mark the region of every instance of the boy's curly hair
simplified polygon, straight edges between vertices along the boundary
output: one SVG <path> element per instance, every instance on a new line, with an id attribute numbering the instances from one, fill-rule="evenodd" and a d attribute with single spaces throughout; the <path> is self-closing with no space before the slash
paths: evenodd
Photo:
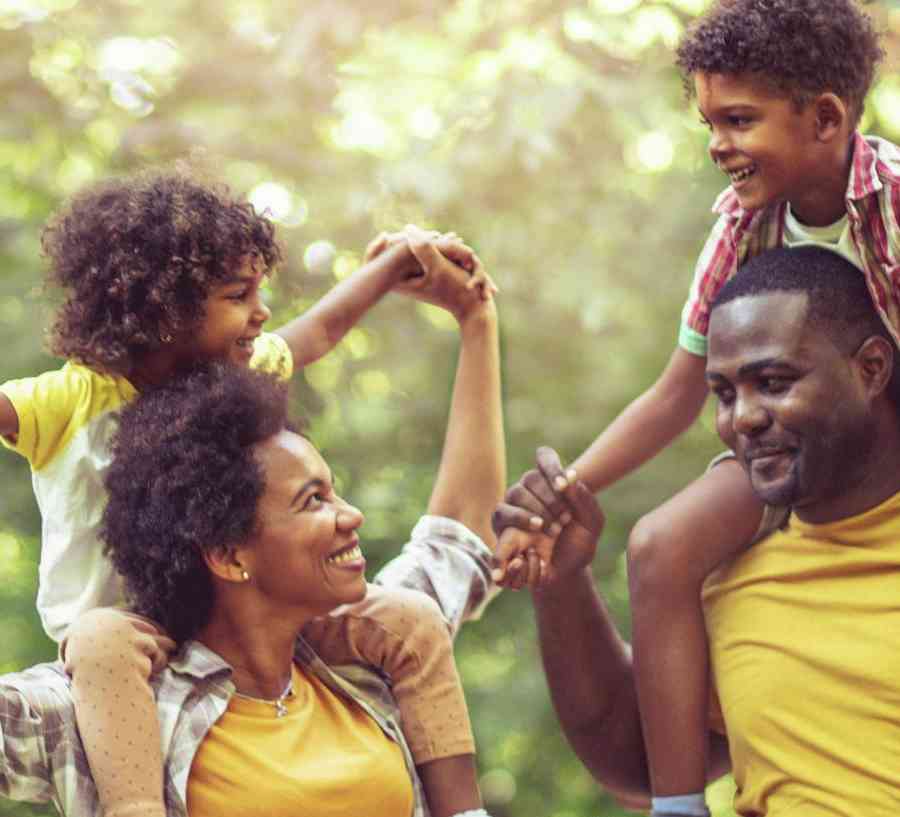
<path id="1" fill-rule="evenodd" d="M 720 74 L 754 74 L 794 100 L 798 106 L 804 105 L 819 93 L 832 91 L 848 104 L 854 125 L 862 114 L 864 101 L 884 53 L 872 21 L 855 0 L 717 0 L 710 10 L 689 28 L 678 47 L 676 63 L 682 72 L 688 93 L 693 93 L 692 76 L 698 72 Z"/>
<path id="2" fill-rule="evenodd" d="M 271 221 L 256 213 L 250 203 L 234 196 L 225 185 L 203 182 L 189 168 L 177 166 L 170 170 L 154 170 L 103 181 L 77 194 L 43 229 L 42 248 L 50 263 L 49 280 L 63 289 L 66 297 L 57 314 L 49 337 L 52 353 L 104 370 L 125 374 L 139 358 L 162 345 L 164 337 L 193 326 L 203 317 L 203 302 L 213 285 L 233 274 L 246 256 L 255 256 L 269 272 L 282 258 Z"/>
<path id="3" fill-rule="evenodd" d="M 113 563 L 124 578 L 127 593 L 137 612 L 156 621 L 179 643 L 194 636 L 207 621 L 213 602 L 213 583 L 202 554 L 242 543 L 256 530 L 256 508 L 265 486 L 265 475 L 254 453 L 254 447 L 287 427 L 287 387 L 274 376 L 216 361 L 146 392 L 122 411 L 112 446 L 113 460 L 105 479 L 109 498 L 102 519 L 101 537 Z"/>

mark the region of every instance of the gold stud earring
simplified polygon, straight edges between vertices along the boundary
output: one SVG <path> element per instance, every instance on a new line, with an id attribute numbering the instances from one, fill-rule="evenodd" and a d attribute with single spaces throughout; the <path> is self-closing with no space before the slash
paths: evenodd
<path id="1" fill-rule="evenodd" d="M 167 344 L 172 343 L 173 339 L 172 335 L 168 333 L 160 333 L 160 340 L 163 344 Z"/>
<path id="2" fill-rule="evenodd" d="M 246 582 L 250 580 L 250 576 L 248 572 L 244 569 L 241 574 L 242 578 L 242 580 Z"/>

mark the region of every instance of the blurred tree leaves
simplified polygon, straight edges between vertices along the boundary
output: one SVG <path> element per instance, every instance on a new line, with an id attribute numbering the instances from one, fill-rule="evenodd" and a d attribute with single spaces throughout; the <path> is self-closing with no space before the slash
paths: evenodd
<path id="1" fill-rule="evenodd" d="M 395 0 L 387 2 L 252 0 L 0 0 L 0 314 L 0 344 L 5 351 L 4 380 L 58 365 L 42 352 L 40 335 L 55 294 L 43 290 L 39 243 L 40 226 L 65 195 L 108 174 L 188 156 L 251 197 L 279 221 L 289 257 L 272 288 L 273 326 L 305 307 L 358 263 L 362 249 L 375 232 L 412 221 L 458 231 L 476 247 L 502 288 L 505 405 L 511 479 L 529 466 L 536 445 L 550 443 L 571 459 L 659 372 L 675 343 L 679 312 L 698 250 L 713 220 L 708 208 L 725 181 L 705 158 L 705 136 L 672 68 L 672 46 L 705 0 Z M 388 559 L 425 505 L 441 442 L 455 355 L 455 335 L 429 311 L 390 295 L 334 353 L 297 377 L 297 403 L 341 480 L 343 491 L 367 512 L 366 538 L 376 563 Z M 458 654 L 479 741 L 484 792 L 493 814 L 569 817 L 625 814 L 596 787 L 566 747 L 548 702 L 527 597 L 508 594 L 461 636 Z M 40 528 L 25 464 L 8 455 L 0 460 L 4 488 L 0 508 L 0 669 L 7 671 L 54 656 L 33 612 Z M 708 416 L 670 450 L 603 496 L 609 522 L 596 568 L 599 581 L 627 632 L 627 595 L 621 551 L 632 523 L 699 472 L 717 446 Z M 863 128 L 900 141 L 900 3 L 886 0 L 868 6 L 885 31 L 890 55 L 866 113 Z M 718 815 L 730 814 L 725 781 L 710 794 Z M 1 802 L 0 815 L 36 814 L 29 807 Z"/>

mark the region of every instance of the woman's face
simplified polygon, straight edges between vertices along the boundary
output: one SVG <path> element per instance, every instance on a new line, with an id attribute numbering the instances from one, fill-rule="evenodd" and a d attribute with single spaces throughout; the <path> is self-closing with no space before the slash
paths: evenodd
<path id="1" fill-rule="evenodd" d="M 364 519 L 362 513 L 339 497 L 334 490 L 331 471 L 315 447 L 300 435 L 285 430 L 256 446 L 255 454 L 264 469 L 265 487 L 257 508 L 257 530 L 238 553 L 255 589 L 279 607 L 296 609 L 312 615 L 322 615 L 342 604 L 361 600 L 366 594 L 365 560 L 360 550 L 357 531 Z"/>

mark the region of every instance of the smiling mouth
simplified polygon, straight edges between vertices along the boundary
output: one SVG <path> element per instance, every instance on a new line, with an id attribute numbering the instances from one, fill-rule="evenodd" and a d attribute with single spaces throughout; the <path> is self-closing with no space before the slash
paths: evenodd
<path id="1" fill-rule="evenodd" d="M 362 552 L 358 542 L 335 553 L 328 557 L 326 561 L 330 564 L 335 564 L 340 565 L 360 561 L 363 557 Z"/>
<path id="2" fill-rule="evenodd" d="M 236 341 L 236 345 L 237 345 L 244 349 L 252 350 L 257 336 L 255 336 L 248 338 L 241 338 Z"/>
<path id="3" fill-rule="evenodd" d="M 733 185 L 739 185 L 754 175 L 757 169 L 756 165 L 754 164 L 739 170 L 730 171 L 726 171 Z"/>
<path id="4" fill-rule="evenodd" d="M 753 451 L 745 453 L 745 460 L 749 467 L 761 468 L 769 464 L 782 457 L 790 457 L 794 455 L 795 451 L 788 448 L 774 448 L 772 449 L 757 449 Z"/>

